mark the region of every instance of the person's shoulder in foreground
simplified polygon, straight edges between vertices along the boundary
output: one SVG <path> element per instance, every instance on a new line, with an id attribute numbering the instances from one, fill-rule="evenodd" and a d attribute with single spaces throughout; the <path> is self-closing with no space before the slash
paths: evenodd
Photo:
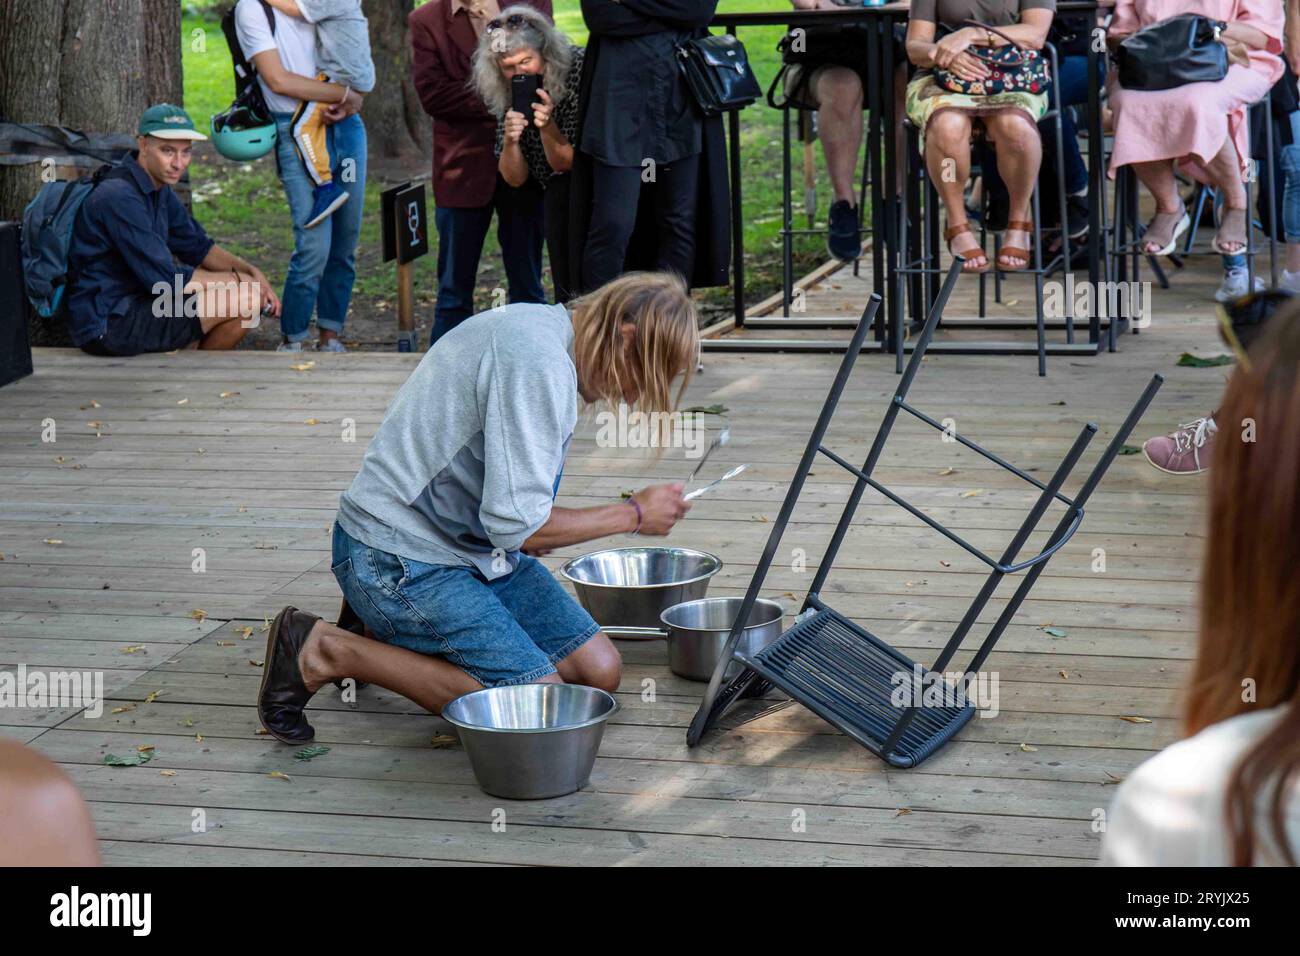
<path id="1" fill-rule="evenodd" d="M 1236 766 L 1249 749 L 1281 718 L 1285 706 L 1230 717 L 1174 744 L 1141 764 L 1118 788 L 1107 815 L 1100 864 L 1116 866 L 1225 866 L 1230 864 L 1230 840 L 1225 811 L 1226 786 Z M 1273 840 L 1266 805 L 1261 799 L 1256 828 L 1256 865 L 1282 865 L 1283 859 Z M 1287 831 L 1291 845 L 1300 848 L 1300 791 L 1292 791 L 1287 809 Z"/>

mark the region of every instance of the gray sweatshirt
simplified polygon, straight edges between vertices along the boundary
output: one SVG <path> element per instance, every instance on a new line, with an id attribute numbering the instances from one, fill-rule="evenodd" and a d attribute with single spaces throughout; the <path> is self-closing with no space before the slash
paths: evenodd
<path id="1" fill-rule="evenodd" d="M 360 93 L 367 93 L 373 90 L 376 82 L 369 37 L 368 22 L 361 9 L 361 0 L 296 0 L 304 20 L 316 25 L 317 49 L 317 67 L 333 82 L 346 85 Z"/>
<path id="2" fill-rule="evenodd" d="M 340 500 L 338 522 L 348 534 L 370 547 L 429 564 L 476 567 L 489 580 L 510 573 L 518 563 L 521 545 L 548 520 L 577 416 L 577 376 L 571 353 L 573 338 L 571 318 L 564 306 L 520 303 L 474 315 L 441 338 L 398 391 L 365 454 L 360 471 Z"/>

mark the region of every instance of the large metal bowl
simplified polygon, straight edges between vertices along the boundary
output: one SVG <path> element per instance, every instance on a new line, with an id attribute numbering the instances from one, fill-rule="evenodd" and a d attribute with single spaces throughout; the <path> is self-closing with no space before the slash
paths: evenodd
<path id="1" fill-rule="evenodd" d="M 666 626 L 669 667 L 674 674 L 690 680 L 708 681 L 713 673 L 743 602 L 741 597 L 715 597 L 683 603 L 665 610 L 662 615 L 662 623 Z M 750 657 L 781 635 L 783 629 L 784 610 L 778 602 L 760 598 L 755 602 L 740 638 L 739 646 Z M 730 678 L 739 672 L 741 665 L 733 662 L 724 676 Z"/>
<path id="2" fill-rule="evenodd" d="M 605 722 L 620 708 L 615 698 L 604 690 L 576 684 L 538 683 L 487 688 L 458 697 L 443 708 L 442 717 L 456 726 L 481 789 L 492 795 L 512 799 L 542 799 L 572 793 L 587 783 L 602 739 Z"/>
<path id="3" fill-rule="evenodd" d="M 660 616 L 668 607 L 705 597 L 711 577 L 722 568 L 722 560 L 711 554 L 691 549 L 667 547 L 638 547 L 599 551 L 570 560 L 561 567 L 560 573 L 573 584 L 579 600 L 597 622 L 614 636 L 662 636 Z"/>

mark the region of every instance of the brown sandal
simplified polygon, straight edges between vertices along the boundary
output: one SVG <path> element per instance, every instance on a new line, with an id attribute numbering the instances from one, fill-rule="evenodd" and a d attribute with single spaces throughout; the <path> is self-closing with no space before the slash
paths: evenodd
<path id="1" fill-rule="evenodd" d="M 998 268 L 1002 271 L 1018 271 L 1026 267 L 1032 260 L 1031 252 L 1027 249 L 1015 246 L 1006 245 L 1001 248 L 996 260 Z M 1032 222 L 1021 220 L 1009 220 L 1007 224 L 1007 231 L 1020 231 L 1032 234 L 1034 226 Z M 1012 257 L 1024 260 L 1024 265 L 1013 265 L 1004 260 L 1008 257 Z"/>
<path id="2" fill-rule="evenodd" d="M 971 233 L 969 222 L 965 221 L 958 224 L 950 226 L 944 231 L 944 239 L 948 245 L 949 253 L 954 256 L 961 256 L 963 260 L 962 273 L 977 274 L 987 272 L 990 267 L 987 256 L 981 246 L 965 255 L 953 251 L 951 240 L 963 233 Z M 971 267 L 971 261 L 976 258 L 985 259 L 982 267 L 977 266 Z"/>

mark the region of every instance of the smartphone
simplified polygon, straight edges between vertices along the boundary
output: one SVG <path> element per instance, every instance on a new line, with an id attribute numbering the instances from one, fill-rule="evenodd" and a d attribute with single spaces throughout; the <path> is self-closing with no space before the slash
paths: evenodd
<path id="1" fill-rule="evenodd" d="M 537 74 L 517 74 L 512 77 L 512 110 L 521 114 L 532 124 L 533 116 L 532 106 L 538 100 L 536 94 L 541 85 L 541 76 Z"/>

